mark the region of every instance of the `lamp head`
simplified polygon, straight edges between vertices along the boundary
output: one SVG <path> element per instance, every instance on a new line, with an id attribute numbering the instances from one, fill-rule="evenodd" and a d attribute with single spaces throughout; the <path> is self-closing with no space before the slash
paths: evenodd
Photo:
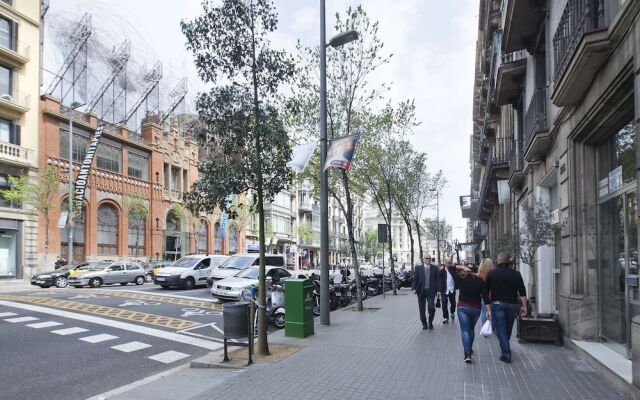
<path id="1" fill-rule="evenodd" d="M 340 33 L 329 40 L 328 45 L 335 48 L 336 48 L 353 41 L 358 40 L 359 36 L 358 32 L 354 30 L 349 31 Z"/>

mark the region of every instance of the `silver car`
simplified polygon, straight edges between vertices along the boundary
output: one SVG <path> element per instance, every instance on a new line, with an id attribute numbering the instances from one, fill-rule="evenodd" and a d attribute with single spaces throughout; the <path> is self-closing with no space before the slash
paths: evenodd
<path id="1" fill-rule="evenodd" d="M 67 285 L 76 287 L 89 286 L 94 288 L 98 288 L 104 284 L 108 285 L 115 284 L 127 285 L 129 283 L 134 283 L 141 286 L 145 281 L 145 271 L 139 264 L 132 262 L 100 262 L 93 265 L 89 268 L 69 277 Z"/>
<path id="2" fill-rule="evenodd" d="M 210 290 L 211 295 L 215 298 L 222 300 L 241 300 L 243 290 L 258 285 L 259 271 L 259 267 L 251 267 L 240 271 L 234 276 L 214 282 Z M 274 282 L 281 282 L 291 277 L 291 273 L 284 268 L 280 267 L 266 267 L 265 277 Z"/>

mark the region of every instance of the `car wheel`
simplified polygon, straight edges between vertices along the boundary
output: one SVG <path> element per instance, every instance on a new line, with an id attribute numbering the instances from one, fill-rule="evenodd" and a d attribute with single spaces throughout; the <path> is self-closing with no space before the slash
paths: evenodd
<path id="1" fill-rule="evenodd" d="M 161 285 L 161 288 L 164 289 L 169 289 L 169 285 Z"/>
<path id="2" fill-rule="evenodd" d="M 213 284 L 212 280 L 207 279 L 206 284 L 207 288 L 211 289 L 210 288 L 214 285 Z"/>
<path id="3" fill-rule="evenodd" d="M 93 288 L 98 288 L 102 285 L 102 281 L 101 279 L 96 277 L 97 278 L 92 278 L 89 282 L 89 286 Z"/>
<path id="4" fill-rule="evenodd" d="M 54 282 L 56 287 L 61 288 L 63 288 L 67 286 L 68 285 L 67 278 L 64 276 L 60 276 L 56 278 Z"/>
<path id="5" fill-rule="evenodd" d="M 137 276 L 139 277 L 136 277 L 135 281 L 134 281 L 136 285 L 143 285 L 145 282 L 145 277 L 141 276 Z"/>
<path id="6" fill-rule="evenodd" d="M 194 289 L 195 285 L 193 278 L 187 278 L 184 283 L 184 289 L 189 290 Z"/>
<path id="7" fill-rule="evenodd" d="M 285 326 L 285 315 L 283 314 L 276 314 L 274 320 L 274 325 L 279 329 L 283 329 Z"/>
<path id="8" fill-rule="evenodd" d="M 147 283 L 151 283 L 153 280 L 153 275 L 151 274 L 147 274 L 146 273 L 145 278 L 144 278 Z"/>

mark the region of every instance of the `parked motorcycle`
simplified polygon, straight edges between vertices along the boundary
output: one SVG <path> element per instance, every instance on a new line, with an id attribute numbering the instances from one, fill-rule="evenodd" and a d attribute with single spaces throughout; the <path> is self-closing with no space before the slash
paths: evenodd
<path id="1" fill-rule="evenodd" d="M 410 269 L 402 269 L 397 275 L 397 283 L 399 288 L 404 287 L 411 287 L 412 285 L 413 280 L 413 276 Z"/>

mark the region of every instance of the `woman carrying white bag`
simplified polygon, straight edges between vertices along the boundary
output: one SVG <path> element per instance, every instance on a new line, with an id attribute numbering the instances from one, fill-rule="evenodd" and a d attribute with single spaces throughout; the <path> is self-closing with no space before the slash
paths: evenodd
<path id="1" fill-rule="evenodd" d="M 474 334 L 475 326 L 480 316 L 483 299 L 486 310 L 486 316 L 489 323 L 489 332 L 491 329 L 490 322 L 491 318 L 488 291 L 484 280 L 480 278 L 468 267 L 456 265 L 448 267 L 451 275 L 454 279 L 456 286 L 459 290 L 459 296 L 457 308 L 458 318 L 461 332 L 461 336 L 464 353 L 464 363 L 471 363 L 472 361 Z"/>

